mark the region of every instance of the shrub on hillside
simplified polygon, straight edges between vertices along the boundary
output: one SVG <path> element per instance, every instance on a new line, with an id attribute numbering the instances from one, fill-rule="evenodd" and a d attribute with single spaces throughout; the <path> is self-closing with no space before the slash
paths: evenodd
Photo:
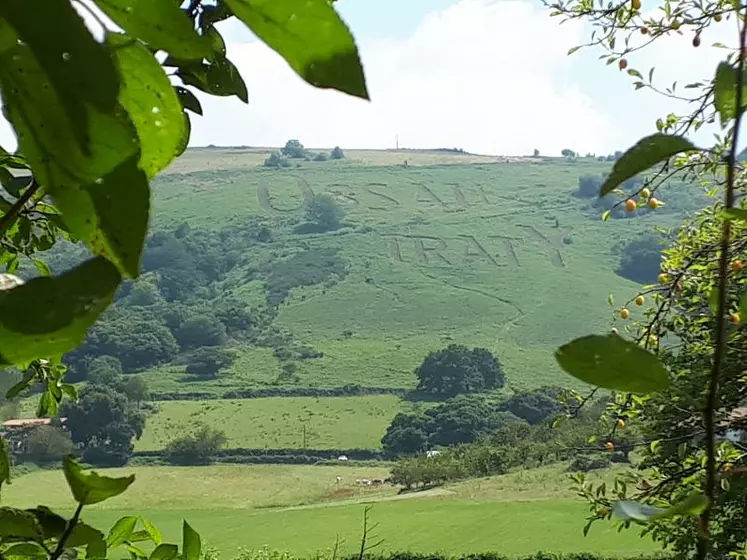
<path id="1" fill-rule="evenodd" d="M 225 325 L 213 315 L 198 315 L 189 318 L 180 326 L 175 335 L 177 341 L 182 348 L 191 348 L 203 346 L 218 346 L 224 343 L 227 337 Z"/>
<path id="2" fill-rule="evenodd" d="M 417 388 L 420 391 L 448 397 L 463 393 L 479 392 L 489 389 L 502 387 L 505 380 L 501 364 L 495 356 L 484 348 L 476 348 L 470 349 L 461 345 L 452 344 L 446 348 L 435 352 L 430 352 L 415 371 L 419 381 Z"/>
<path id="3" fill-rule="evenodd" d="M 285 145 L 282 149 L 282 154 L 290 158 L 302 159 L 307 157 L 307 151 L 298 139 L 292 139 L 287 141 Z"/>
<path id="4" fill-rule="evenodd" d="M 573 460 L 569 466 L 569 471 L 574 472 L 588 472 L 592 470 L 607 469 L 610 465 L 610 456 L 601 454 L 599 455 L 579 455 Z"/>
<path id="5" fill-rule="evenodd" d="M 90 384 L 109 385 L 113 385 L 123 373 L 121 362 L 116 357 L 103 355 L 92 359 L 88 364 L 86 376 Z"/>
<path id="6" fill-rule="evenodd" d="M 214 456 L 228 441 L 225 433 L 221 430 L 207 426 L 201 426 L 192 434 L 176 438 L 167 444 L 166 451 L 168 460 L 173 463 L 183 465 L 188 465 L 209 464 Z"/>
<path id="7" fill-rule="evenodd" d="M 282 168 L 291 166 L 291 162 L 285 157 L 280 154 L 281 153 L 273 152 L 269 157 L 264 160 L 263 165 L 264 167 L 273 168 Z"/>
<path id="8" fill-rule="evenodd" d="M 321 152 L 319 153 L 318 153 L 313 157 L 313 161 L 318 162 L 323 162 L 328 160 L 328 157 L 326 153 Z"/>
<path id="9" fill-rule="evenodd" d="M 308 204 L 306 210 L 306 219 L 311 223 L 315 225 L 320 232 L 338 230 L 342 225 L 342 221 L 344 217 L 344 209 L 337 203 L 333 197 L 327 194 L 317 194 Z"/>
<path id="10" fill-rule="evenodd" d="M 343 150 L 338 146 L 337 146 L 331 151 L 330 155 L 330 159 L 336 160 L 343 159 L 345 156 Z"/>
<path id="11" fill-rule="evenodd" d="M 551 419 L 563 410 L 563 405 L 559 400 L 562 393 L 562 389 L 557 387 L 544 386 L 530 391 L 517 393 L 508 399 L 502 406 L 503 409 L 508 411 L 516 416 L 525 420 L 532 425 Z"/>
<path id="12" fill-rule="evenodd" d="M 69 433 L 60 427 L 49 425 L 47 426 L 39 426 L 31 430 L 28 436 L 26 446 L 26 451 L 23 459 L 33 462 L 40 465 L 59 462 L 65 456 L 73 452 L 74 446 Z"/>
<path id="13" fill-rule="evenodd" d="M 269 268 L 268 273 L 265 279 L 268 303 L 274 306 L 283 302 L 293 288 L 298 287 L 319 284 L 335 277 L 342 279 L 347 273 L 345 262 L 339 255 L 337 250 L 332 248 L 324 248 L 322 249 L 312 249 L 298 253 L 288 259 L 273 261 Z"/>
<path id="14" fill-rule="evenodd" d="M 188 373 L 206 377 L 217 377 L 220 371 L 229 367 L 233 364 L 234 358 L 233 353 L 223 348 L 203 347 L 196 350 L 190 354 L 185 370 Z"/>
<path id="15" fill-rule="evenodd" d="M 661 270 L 662 250 L 666 247 L 661 236 L 656 236 L 648 234 L 635 239 L 619 248 L 620 258 L 619 264 L 615 272 L 622 277 L 641 284 L 653 284 L 657 282 L 657 278 Z"/>

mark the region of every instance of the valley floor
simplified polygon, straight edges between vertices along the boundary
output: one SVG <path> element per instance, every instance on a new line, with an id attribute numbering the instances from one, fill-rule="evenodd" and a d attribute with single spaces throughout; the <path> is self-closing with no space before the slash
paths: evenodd
<path id="1" fill-rule="evenodd" d="M 370 522 L 378 525 L 373 532 L 374 540 L 384 539 L 379 551 L 409 550 L 425 552 L 464 553 L 492 550 L 507 555 L 521 555 L 536 552 L 591 552 L 625 556 L 655 551 L 654 545 L 631 530 L 618 533 L 611 523 L 594 526 L 587 538 L 582 535 L 586 506 L 569 492 L 566 472 L 558 466 L 462 482 L 427 491 L 398 495 L 394 487 L 362 488 L 355 479 L 385 477 L 388 469 L 377 467 L 305 466 L 223 466 L 203 467 L 134 467 L 108 470 L 108 476 L 134 472 L 137 480 L 127 493 L 84 512 L 84 518 L 101 527 L 111 526 L 120 516 L 140 513 L 160 528 L 167 539 L 178 540 L 182 519 L 187 519 L 224 558 L 233 558 L 240 548 L 255 549 L 265 546 L 289 551 L 300 556 L 329 551 L 339 537 L 341 552 L 352 552 L 359 546 L 364 508 L 371 505 Z M 30 507 L 42 501 L 54 509 L 67 512 L 73 507 L 60 471 L 38 471 L 20 477 L 3 491 L 5 505 Z"/>

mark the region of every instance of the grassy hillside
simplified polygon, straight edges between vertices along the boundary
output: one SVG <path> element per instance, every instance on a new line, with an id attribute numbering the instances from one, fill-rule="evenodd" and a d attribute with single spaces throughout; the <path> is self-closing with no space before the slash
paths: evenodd
<path id="1" fill-rule="evenodd" d="M 264 398 L 245 400 L 232 399 L 203 401 L 165 401 L 158 404 L 159 410 L 156 414 L 149 416 L 143 437 L 136 442 L 136 450 L 161 450 L 171 439 L 188 433 L 199 423 L 219 427 L 225 431 L 228 438 L 227 448 L 303 448 L 305 427 L 306 447 L 315 449 L 379 448 L 381 439 L 393 417 L 401 408 L 400 399 L 393 396 L 380 396 L 317 398 L 308 397 Z"/>
<path id="2" fill-rule="evenodd" d="M 374 533 L 385 540 L 381 550 L 408 550 L 430 552 L 464 553 L 491 550 L 512 556 L 540 551 L 565 552 L 583 551 L 627 555 L 654 550 L 653 545 L 629 530 L 620 534 L 610 524 L 595 526 L 586 539 L 581 535 L 585 505 L 571 497 L 563 469 L 556 467 L 464 482 L 425 492 L 396 496 L 393 489 L 360 489 L 354 479 L 384 476 L 387 470 L 374 468 L 261 466 L 245 467 L 222 466 L 181 468 L 151 467 L 116 469 L 106 474 L 136 473 L 136 481 L 127 493 L 90 509 L 82 516 L 98 525 L 111 525 L 118 517 L 137 511 L 159 526 L 167 539 L 178 539 L 182 518 L 187 518 L 209 543 L 219 549 L 225 558 L 232 558 L 239 548 L 258 548 L 265 545 L 307 555 L 332 547 L 338 535 L 342 540 L 342 551 L 350 552 L 358 545 L 364 504 L 372 504 L 371 520 L 380 524 Z M 43 501 L 55 509 L 69 510 L 72 506 L 59 472 L 46 471 L 22 476 L 3 492 L 6 505 L 31 506 Z M 336 476 L 343 476 L 343 483 L 336 483 Z"/>
<path id="3" fill-rule="evenodd" d="M 234 344 L 238 359 L 217 381 L 194 381 L 177 363 L 147 372 L 153 392 L 211 392 L 219 395 L 240 388 L 269 386 L 337 387 L 348 384 L 409 389 L 416 383 L 412 371 L 427 352 L 453 342 L 487 347 L 500 357 L 512 387 L 529 387 L 550 383 L 569 383 L 554 364 L 552 349 L 576 335 L 609 330 L 614 317 L 606 297 L 613 292 L 620 300 L 635 293 L 637 285 L 614 274 L 618 258 L 615 248 L 623 241 L 659 225 L 675 225 L 682 215 L 672 211 L 602 222 L 597 211 L 588 210 L 589 201 L 575 197 L 579 175 L 607 173 L 611 164 L 594 160 L 497 162 L 496 158 L 444 155 L 449 165 L 401 165 L 404 159 L 417 160 L 416 154 L 386 152 L 379 158 L 351 155 L 349 161 L 304 162 L 297 168 L 274 170 L 257 166 L 264 156 L 260 150 L 201 150 L 189 153 L 156 182 L 154 231 L 170 231 L 186 221 L 192 228 L 219 229 L 258 220 L 272 231 L 269 242 L 248 247 L 238 265 L 220 282 L 220 297 L 231 294 L 254 308 L 279 303 L 273 327 L 324 356 L 295 362 L 293 374 L 282 376 L 282 364 L 270 349 Z M 316 193 L 330 193 L 346 211 L 345 228 L 322 234 L 296 234 L 303 219 L 305 202 Z M 430 164 L 436 155 L 420 154 Z"/>

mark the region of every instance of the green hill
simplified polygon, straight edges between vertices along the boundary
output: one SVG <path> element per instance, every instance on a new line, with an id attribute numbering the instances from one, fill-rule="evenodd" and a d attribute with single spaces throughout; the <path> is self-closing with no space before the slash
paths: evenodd
<path id="1" fill-rule="evenodd" d="M 639 209 L 633 219 L 600 220 L 601 208 L 591 207 L 595 199 L 578 197 L 579 177 L 607 174 L 612 164 L 592 159 L 500 159 L 444 152 L 349 152 L 345 161 L 301 161 L 281 170 L 261 166 L 266 150 L 189 150 L 154 186 L 154 215 L 140 279 L 124 287 L 114 308 L 92 331 L 85 346 L 70 356 L 75 370 L 90 368 L 89 358 L 104 354 L 118 356 L 127 372 L 144 371 L 153 393 L 172 398 L 181 394 L 227 397 L 301 395 L 355 385 L 381 392 L 410 390 L 415 384 L 414 368 L 429 351 L 454 343 L 487 347 L 501 359 L 511 389 L 570 382 L 553 363 L 552 350 L 573 336 L 610 329 L 615 312 L 606 301 L 611 292 L 621 301 L 636 293 L 637 285 L 616 275 L 620 244 L 658 226 L 677 225 L 684 210 L 697 207 L 697 200 L 677 197 L 677 208 Z M 340 228 L 322 233 L 305 219 L 307 204 L 320 194 L 329 195 L 346 213 Z M 221 345 L 231 353 L 218 376 L 190 374 L 185 370 L 200 346 Z"/>

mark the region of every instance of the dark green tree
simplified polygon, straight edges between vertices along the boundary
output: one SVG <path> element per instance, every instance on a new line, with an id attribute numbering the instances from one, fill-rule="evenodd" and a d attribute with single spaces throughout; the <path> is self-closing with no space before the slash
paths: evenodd
<path id="1" fill-rule="evenodd" d="M 345 156 L 343 150 L 338 146 L 336 146 L 330 153 L 330 158 L 334 160 L 339 160 L 344 158 Z"/>
<path id="2" fill-rule="evenodd" d="M 47 426 L 39 426 L 33 429 L 28 436 L 24 456 L 20 459 L 30 461 L 40 465 L 60 462 L 64 456 L 71 454 L 74 450 L 74 446 L 69 433 L 65 430 L 58 426 L 49 425 Z"/>
<path id="3" fill-rule="evenodd" d="M 111 386 L 116 384 L 123 373 L 122 366 L 119 360 L 112 356 L 103 355 L 105 356 L 98 356 L 90 360 L 86 368 L 87 372 L 87 380 L 92 384 Z"/>
<path id="4" fill-rule="evenodd" d="M 66 417 L 65 426 L 74 442 L 82 446 L 82 459 L 88 463 L 105 466 L 120 466 L 127 462 L 133 451 L 133 440 L 141 436 L 145 426 L 145 416 L 137 411 L 123 394 L 116 393 L 110 388 L 98 385 L 88 385 L 81 391 L 78 401 L 65 403 L 61 410 L 61 416 Z"/>
<path id="5" fill-rule="evenodd" d="M 662 257 L 662 251 L 666 244 L 662 237 L 648 234 L 636 238 L 620 247 L 619 251 L 620 259 L 616 273 L 625 278 L 641 284 L 655 284 L 661 271 Z"/>
<path id="6" fill-rule="evenodd" d="M 465 346 L 453 344 L 439 351 L 429 353 L 421 364 L 415 371 L 419 381 L 417 390 L 447 397 L 451 397 L 461 393 L 470 393 L 503 386 L 504 380 L 504 375 L 498 359 L 485 349 L 476 348 L 471 350 Z"/>
<path id="7" fill-rule="evenodd" d="M 122 386 L 122 389 L 128 400 L 139 408 L 142 402 L 151 400 L 150 393 L 147 381 L 140 375 L 133 375 L 127 377 Z"/>
<path id="8" fill-rule="evenodd" d="M 287 141 L 285 145 L 281 150 L 282 154 L 290 158 L 302 159 L 307 156 L 307 152 L 303 145 L 296 139 L 292 139 Z"/>
<path id="9" fill-rule="evenodd" d="M 427 445 L 428 436 L 426 430 L 426 423 L 427 419 L 422 415 L 414 414 L 398 413 L 393 419 L 381 441 L 384 449 L 388 453 L 394 455 L 417 453 L 425 450 Z"/>

